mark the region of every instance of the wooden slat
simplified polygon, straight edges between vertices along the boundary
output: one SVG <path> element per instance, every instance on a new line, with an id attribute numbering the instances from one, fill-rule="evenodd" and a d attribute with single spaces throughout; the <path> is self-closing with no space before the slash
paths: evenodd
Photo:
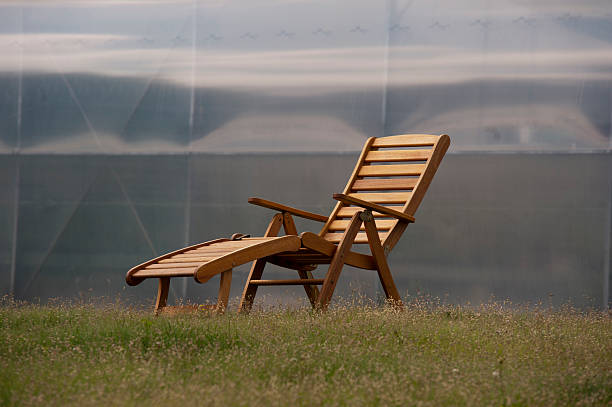
<path id="1" fill-rule="evenodd" d="M 250 240 L 248 241 L 244 240 L 240 240 L 242 241 L 229 242 L 225 242 L 221 244 L 204 247 L 195 249 L 191 249 L 194 250 L 202 249 L 223 248 L 242 247 L 257 244 L 267 240 Z"/>
<path id="2" fill-rule="evenodd" d="M 375 147 L 406 147 L 429 146 L 433 146 L 436 142 L 440 136 L 433 135 L 419 134 L 408 134 L 406 135 L 400 135 L 377 138 L 374 142 L 372 146 Z"/>
<path id="3" fill-rule="evenodd" d="M 340 201 L 346 205 L 353 205 L 388 215 L 399 220 L 403 220 L 410 223 L 415 221 L 414 217 L 406 214 L 406 213 L 394 210 L 386 206 L 382 206 L 372 202 L 359 199 L 354 196 L 350 196 L 343 194 L 332 194 L 333 198 Z"/>
<path id="4" fill-rule="evenodd" d="M 354 213 L 365 210 L 364 208 L 356 206 L 352 206 L 348 207 L 343 207 L 339 210 L 337 214 L 337 218 L 351 218 Z M 374 217 L 379 218 L 389 218 L 389 215 L 377 212 L 373 212 Z M 385 206 L 385 207 L 396 211 L 401 211 L 403 206 Z"/>
<path id="5" fill-rule="evenodd" d="M 348 194 L 349 197 L 353 197 L 365 201 L 376 203 L 399 204 L 403 204 L 409 200 L 412 194 L 411 192 L 388 192 L 384 193 L 352 193 Z"/>
<path id="6" fill-rule="evenodd" d="M 239 241 L 223 242 L 225 243 L 195 249 L 184 252 L 184 254 L 208 254 L 227 253 L 238 250 L 243 248 L 248 247 L 259 244 L 266 241 L 273 240 L 279 238 L 259 238 L 257 239 L 244 239 Z"/>
<path id="7" fill-rule="evenodd" d="M 199 250 L 216 249 L 214 250 L 223 249 L 227 249 L 244 247 L 249 246 L 263 242 L 263 240 L 258 241 L 238 242 L 234 243 L 236 244 L 213 245 L 215 246 L 204 247 L 196 249 L 192 249 L 195 250 Z"/>
<path id="8" fill-rule="evenodd" d="M 181 254 L 181 256 L 186 256 L 207 257 L 214 258 L 242 249 L 240 248 L 235 248 L 237 249 L 227 250 L 206 251 L 198 252 L 192 252 Z"/>
<path id="9" fill-rule="evenodd" d="M 249 238 L 245 237 L 238 240 L 225 240 L 215 244 L 214 245 L 214 246 L 219 246 L 232 245 L 251 242 L 255 242 L 269 240 L 269 238 L 260 237 L 254 238 Z M 213 245 L 209 245 L 211 248 Z"/>
<path id="10" fill-rule="evenodd" d="M 203 250 L 196 250 L 183 253 L 185 255 L 201 255 L 205 256 L 210 254 L 215 256 L 220 254 L 221 253 L 230 253 L 234 251 L 239 250 L 243 248 L 252 246 L 254 245 L 245 245 L 247 246 L 242 246 L 231 248 L 214 248 Z"/>
<path id="11" fill-rule="evenodd" d="M 344 195 L 350 192 L 350 187 L 355 179 L 361 168 L 365 163 L 365 158 L 369 151 L 370 151 L 371 145 L 374 141 L 376 137 L 371 137 L 367 139 L 361 152 L 357 163 L 343 191 Z M 340 209 L 342 207 L 342 203 L 338 202 L 335 206 L 328 220 L 321 230 L 320 235 L 322 235 L 326 232 L 329 225 L 335 218 L 337 213 Z"/>
<path id="12" fill-rule="evenodd" d="M 418 183 L 414 190 L 412 199 L 407 202 L 403 210 L 407 214 L 413 215 L 420 204 L 431 182 L 436 171 L 450 144 L 450 138 L 446 135 L 441 135 L 433 148 L 434 152 L 429 160 L 428 160 L 426 169 L 420 178 Z M 390 232 L 390 236 L 385 240 L 384 244 L 385 250 L 391 250 L 400 238 L 407 225 L 400 223 Z"/>
<path id="13" fill-rule="evenodd" d="M 206 261 L 211 260 L 231 253 L 233 252 L 227 252 L 225 253 L 221 253 L 216 255 L 214 254 L 209 255 L 195 254 L 182 254 L 174 256 L 168 259 L 176 261 L 186 259 L 191 259 L 191 261 Z"/>
<path id="14" fill-rule="evenodd" d="M 330 224 L 329 231 L 342 231 L 346 229 L 350 224 L 350 220 L 336 220 Z M 382 230 L 388 230 L 395 225 L 396 221 L 395 219 L 380 219 L 375 221 L 377 229 Z M 360 230 L 365 230 L 365 226 L 362 225 Z"/>
<path id="15" fill-rule="evenodd" d="M 226 246 L 214 246 L 196 249 L 186 251 L 182 254 L 193 253 L 200 253 L 208 251 L 229 251 L 236 250 L 243 247 L 247 247 L 258 243 L 249 243 L 251 244 L 246 244 L 239 246 L 230 247 Z"/>
<path id="16" fill-rule="evenodd" d="M 382 177 L 387 176 L 418 176 L 424 172 L 426 165 L 424 164 L 392 164 L 388 165 L 368 165 L 361 167 L 358 176 L 378 176 Z"/>
<path id="17" fill-rule="evenodd" d="M 230 247 L 248 245 L 255 244 L 262 241 L 264 241 L 267 239 L 248 240 L 244 239 L 244 240 L 229 241 L 220 243 L 216 245 L 208 246 L 209 247 Z"/>
<path id="18" fill-rule="evenodd" d="M 342 233 L 327 233 L 323 238 L 328 241 L 333 243 L 337 243 L 341 241 L 342 237 Z M 364 244 L 368 242 L 366 234 L 365 232 L 358 233 L 354 243 Z M 384 231 L 383 233 L 379 233 L 380 239 L 383 240 L 387 237 L 388 233 Z"/>
<path id="19" fill-rule="evenodd" d="M 224 250 L 222 249 L 228 250 L 245 247 L 251 246 L 259 243 L 263 241 L 250 241 L 248 242 L 237 242 L 234 244 L 229 244 L 217 245 L 195 249 L 191 249 L 194 250 Z"/>
<path id="20" fill-rule="evenodd" d="M 320 285 L 324 283 L 324 279 L 287 279 L 283 280 L 250 280 L 249 284 L 260 286 L 287 285 Z"/>
<path id="21" fill-rule="evenodd" d="M 395 150 L 373 151 L 368 152 L 365 159 L 366 162 L 376 162 L 380 161 L 391 162 L 418 161 L 428 160 L 432 153 L 432 149 L 424 149 L 422 150 Z"/>
<path id="22" fill-rule="evenodd" d="M 170 252 L 147 261 L 134 267 L 130 269 L 126 275 L 126 283 L 132 286 L 136 285 L 143 281 L 143 278 L 134 278 L 133 275 L 138 271 L 151 264 L 157 263 L 159 260 L 165 259 L 182 252 L 192 249 L 211 245 L 226 241 L 230 239 L 222 238 L 190 246 L 174 251 Z"/>
<path id="23" fill-rule="evenodd" d="M 158 269 L 148 270 L 146 269 L 135 272 L 132 276 L 139 278 L 165 277 L 176 277 L 193 276 L 196 269 L 197 268 L 192 267 L 188 268 L 180 268 Z"/>
<path id="24" fill-rule="evenodd" d="M 414 188 L 419 178 L 403 178 L 397 179 L 360 179 L 355 181 L 351 188 L 352 191 L 397 190 L 406 190 Z"/>
<path id="25" fill-rule="evenodd" d="M 258 236 L 260 237 L 244 237 L 237 240 L 233 240 L 225 241 L 224 244 L 227 243 L 233 243 L 243 241 L 254 241 L 269 240 L 275 237 Z"/>
<path id="26" fill-rule="evenodd" d="M 190 267 L 194 268 L 202 264 L 202 262 L 168 262 L 164 263 L 161 263 L 149 265 L 150 266 L 145 267 L 145 270 L 158 269 L 182 268 Z"/>
<path id="27" fill-rule="evenodd" d="M 198 264 L 202 264 L 202 263 L 207 261 L 212 260 L 217 257 L 208 257 L 200 256 L 202 257 L 197 257 L 198 260 L 194 260 L 194 257 L 177 257 L 166 259 L 160 260 L 158 264 L 179 263 L 192 263 L 197 262 Z"/>

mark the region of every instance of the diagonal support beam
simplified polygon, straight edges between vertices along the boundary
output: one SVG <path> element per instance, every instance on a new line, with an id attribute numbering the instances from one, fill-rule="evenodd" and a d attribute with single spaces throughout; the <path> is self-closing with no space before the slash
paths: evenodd
<path id="1" fill-rule="evenodd" d="M 116 181 L 119 186 L 122 193 L 127 202 L 130 209 L 138 225 L 140 230 L 148 245 L 152 252 L 153 256 L 158 256 L 158 252 L 135 206 L 125 187 L 125 186 L 116 170 L 109 165 L 108 167 Z M 175 300 L 179 297 L 171 285 L 169 290 L 170 290 Z"/>
<path id="2" fill-rule="evenodd" d="M 338 248 L 335 252 L 331 262 L 323 285 L 317 301 L 317 308 L 320 310 L 325 311 L 329 305 L 339 277 L 345 262 L 345 256 L 350 250 L 357 234 L 359 232 L 362 222 L 362 220 L 360 216 L 362 212 L 356 212 L 352 217 L 349 226 L 345 231 L 339 244 Z"/>
<path id="3" fill-rule="evenodd" d="M 257 290 L 258 286 L 249 284 L 251 280 L 260 280 L 266 264 L 266 259 L 259 259 L 254 261 L 247 279 L 238 310 L 240 312 L 248 313 L 252 308 L 253 303 Z M 273 217 L 263 237 L 273 237 L 277 236 L 280 229 L 283 225 L 283 218 L 282 214 L 278 213 L 273 216 Z"/>
<path id="4" fill-rule="evenodd" d="M 374 258 L 376 263 L 378 275 L 387 299 L 389 301 L 395 306 L 399 308 L 403 307 L 402 301 L 398 291 L 393 280 L 386 258 L 374 220 L 371 210 L 366 210 L 361 213 L 360 217 L 364 222 L 365 229 L 372 255 Z"/>
<path id="5" fill-rule="evenodd" d="M 36 270 L 28 280 L 21 291 L 21 295 L 25 295 L 33 283 L 41 272 L 43 267 L 60 239 L 80 207 L 89 192 L 99 176 L 99 172 L 96 172 L 94 176 L 80 196 L 77 202 L 73 207 L 68 217 L 59 231 L 54 237 L 42 258 Z"/>

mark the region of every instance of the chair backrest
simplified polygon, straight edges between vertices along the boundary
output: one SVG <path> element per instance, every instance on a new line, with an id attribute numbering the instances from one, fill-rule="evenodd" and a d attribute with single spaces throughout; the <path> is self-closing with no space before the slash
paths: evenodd
<path id="1" fill-rule="evenodd" d="M 354 170 L 343 192 L 344 194 L 392 208 L 410 215 L 414 215 L 425 194 L 440 163 L 450 144 L 450 138 L 446 135 L 409 134 L 375 138 L 373 137 L 367 140 Z M 330 242 L 339 242 L 354 213 L 364 209 L 338 202 L 319 235 Z M 408 224 L 382 214 L 374 213 L 376 224 L 383 246 L 387 251 L 393 249 Z M 367 238 L 364 232 L 360 232 L 354 243 L 367 243 Z"/>

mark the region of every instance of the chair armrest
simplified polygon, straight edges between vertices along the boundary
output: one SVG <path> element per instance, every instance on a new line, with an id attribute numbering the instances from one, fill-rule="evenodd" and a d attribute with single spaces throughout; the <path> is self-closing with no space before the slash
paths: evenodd
<path id="1" fill-rule="evenodd" d="M 321 222 L 327 222 L 328 218 L 327 216 L 320 215 L 290 207 L 274 202 L 254 197 L 248 198 L 248 203 L 279 211 L 282 212 L 286 212 L 291 214 L 297 216 L 304 218 Z"/>
<path id="2" fill-rule="evenodd" d="M 367 209 L 388 215 L 397 219 L 411 223 L 415 221 L 414 217 L 404 213 L 373 203 L 343 194 L 333 194 L 333 198 L 344 203 L 355 205 Z"/>

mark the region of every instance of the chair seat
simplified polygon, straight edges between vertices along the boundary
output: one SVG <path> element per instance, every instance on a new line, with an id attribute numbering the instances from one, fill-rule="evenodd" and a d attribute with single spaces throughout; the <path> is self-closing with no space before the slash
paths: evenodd
<path id="1" fill-rule="evenodd" d="M 297 251 L 300 247 L 301 243 L 299 236 L 289 235 L 280 237 L 267 237 L 243 238 L 239 240 L 219 239 L 184 248 L 158 257 L 132 268 L 127 274 L 126 280 L 129 285 L 136 285 L 147 278 L 174 277 L 194 277 L 197 282 L 204 283 L 215 275 L 238 266 L 260 258 L 287 251 Z"/>

